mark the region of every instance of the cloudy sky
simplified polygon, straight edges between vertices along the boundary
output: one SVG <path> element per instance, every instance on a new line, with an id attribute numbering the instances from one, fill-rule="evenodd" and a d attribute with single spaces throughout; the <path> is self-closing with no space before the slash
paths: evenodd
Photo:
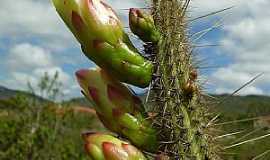
<path id="1" fill-rule="evenodd" d="M 215 0 L 193 0 L 190 10 L 191 17 L 195 18 L 202 15 L 228 7 L 235 6 L 230 10 L 192 23 L 190 32 L 195 33 L 213 26 L 217 21 L 222 23 L 221 26 L 213 30 L 200 39 L 193 42 L 199 45 L 220 45 L 216 47 L 201 48 L 196 50 L 199 58 L 203 60 L 201 71 L 203 82 L 206 82 L 206 91 L 213 93 L 230 93 L 260 73 L 264 72 L 264 75 L 254 83 L 240 92 L 240 94 L 266 94 L 270 95 L 270 44 L 268 44 L 270 40 L 270 0 L 219 0 L 217 4 Z M 49 0 L 20 0 L 15 3 L 8 0 L 1 0 L 0 3 L 0 57 L 0 85 L 10 88 L 23 90 L 27 89 L 27 80 L 35 86 L 40 78 L 46 71 L 52 76 L 57 70 L 60 75 L 60 80 L 64 86 L 63 92 L 67 97 L 80 96 L 80 90 L 75 80 L 74 73 L 77 69 L 92 67 L 94 64 L 85 58 L 81 52 L 78 44 L 58 16 Z M 141 0 L 107 0 L 116 10 L 127 26 L 126 20 L 127 10 L 122 9 L 133 7 L 144 7 L 145 3 Z"/>

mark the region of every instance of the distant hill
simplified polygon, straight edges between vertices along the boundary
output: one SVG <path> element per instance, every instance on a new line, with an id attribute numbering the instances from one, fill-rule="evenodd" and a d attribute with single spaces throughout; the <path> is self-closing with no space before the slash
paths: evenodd
<path id="1" fill-rule="evenodd" d="M 0 86 L 0 98 L 1 100 L 5 99 L 9 99 L 9 98 L 13 97 L 18 94 L 22 92 L 21 91 L 13 90 L 7 88 L 2 86 Z"/>
<path id="2" fill-rule="evenodd" d="M 76 97 L 78 98 L 73 98 L 65 102 L 66 103 L 68 103 L 73 105 L 84 106 L 91 106 L 91 104 L 86 98 L 82 97 Z"/>
<path id="3" fill-rule="evenodd" d="M 0 103 L 4 101 L 6 101 L 19 95 L 22 96 L 23 96 L 34 99 L 41 103 L 44 102 L 48 102 L 50 101 L 39 96 L 33 94 L 26 91 L 15 90 L 6 88 L 7 87 L 0 86 Z M 1 103 L 0 105 L 1 107 Z"/>
<path id="4" fill-rule="evenodd" d="M 218 103 L 217 105 L 213 105 L 212 108 L 216 109 L 218 113 L 219 111 L 222 115 L 226 115 L 226 117 L 238 117 L 243 115 L 244 117 L 249 116 L 259 116 L 270 115 L 270 97 L 268 96 L 251 95 L 245 96 L 234 96 L 228 97 L 228 95 L 214 95 L 212 96 L 216 99 L 211 101 Z M 45 100 L 40 97 L 31 94 L 24 91 L 13 90 L 2 86 L 0 86 L 0 100 L 3 100 L 11 98 L 19 94 L 37 98 L 40 100 Z M 75 106 L 92 106 L 90 102 L 84 98 L 82 97 L 76 97 L 78 98 L 73 98 L 65 102 Z M 144 100 L 145 96 L 146 95 L 138 95 Z M 219 104 L 218 102 L 224 102 Z"/>
<path id="5" fill-rule="evenodd" d="M 253 95 L 243 96 L 234 96 L 228 97 L 228 95 L 215 95 L 216 99 L 217 97 L 217 102 L 223 102 L 224 103 L 218 104 L 217 105 L 213 107 L 219 111 L 217 112 L 222 112 L 220 113 L 227 116 L 225 117 L 233 117 L 237 116 L 237 117 L 241 116 L 246 117 L 246 116 L 251 117 L 261 116 L 270 115 L 270 97 L 268 96 Z"/>
<path id="6" fill-rule="evenodd" d="M 19 95 L 24 96 L 35 99 L 36 100 L 41 103 L 44 102 L 49 102 L 49 100 L 47 100 L 39 96 L 31 94 L 31 93 L 24 91 L 15 90 L 6 88 L 7 87 L 0 86 L 0 108 L 2 107 L 3 109 L 3 104 L 10 99 L 14 98 Z M 68 104 L 74 106 L 83 106 L 87 107 L 92 105 L 86 100 L 86 99 L 82 97 L 77 97 L 79 98 L 73 98 L 64 102 L 66 104 Z"/>
<path id="7" fill-rule="evenodd" d="M 248 117 L 255 116 L 259 116 L 270 115 L 270 97 L 268 96 L 251 95 L 245 96 L 232 96 L 228 97 L 228 95 L 214 95 L 212 96 L 216 98 L 214 100 L 212 99 L 213 103 L 216 103 L 216 105 L 212 105 L 211 107 L 216 110 L 223 115 L 227 117 L 234 117 L 245 116 L 243 117 L 250 116 Z M 92 104 L 86 100 L 86 99 L 82 97 L 78 97 L 70 100 L 68 102 L 82 106 L 89 106 Z M 140 96 L 143 100 L 145 97 L 144 95 L 140 95 Z M 221 102 L 223 103 L 218 103 Z"/>

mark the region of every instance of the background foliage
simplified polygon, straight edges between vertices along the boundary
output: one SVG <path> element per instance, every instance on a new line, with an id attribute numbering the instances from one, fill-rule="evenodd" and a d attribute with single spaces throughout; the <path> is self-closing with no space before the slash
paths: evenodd
<path id="1" fill-rule="evenodd" d="M 30 160 L 33 159 L 38 160 L 51 159 L 56 160 L 75 159 L 86 160 L 88 156 L 84 153 L 83 142 L 80 136 L 82 132 L 89 130 L 105 130 L 91 110 L 90 104 L 83 98 L 75 98 L 71 100 L 62 102 L 55 102 L 61 95 L 61 85 L 57 80 L 57 76 L 50 78 L 45 74 L 38 87 L 29 86 L 30 93 L 13 91 L 0 92 L 2 98 L 0 98 L 0 160 L 26 159 Z M 265 96 L 254 96 L 250 95 L 245 97 L 239 96 L 234 96 L 229 98 L 223 103 L 211 106 L 215 112 L 220 113 L 219 125 L 216 126 L 218 135 L 223 135 L 228 133 L 241 132 L 240 134 L 226 137 L 221 139 L 222 143 L 227 146 L 264 135 L 269 134 L 270 120 L 270 98 Z M 270 137 L 260 140 L 234 147 L 221 153 L 226 160 L 245 160 L 254 158 L 263 153 L 267 153 L 270 148 Z M 214 96 L 222 101 L 227 95 Z M 259 158 L 266 160 L 270 158 L 267 154 Z M 42 97 L 36 95 L 38 91 L 38 94 L 42 93 Z M 48 89 L 48 87 L 53 88 L 55 89 Z M 144 95 L 140 96 L 144 99 Z"/>
<path id="2" fill-rule="evenodd" d="M 35 159 L 39 160 L 50 159 L 56 160 L 75 159 L 86 159 L 83 147 L 83 142 L 80 135 L 83 131 L 94 129 L 98 131 L 101 127 L 101 125 L 97 120 L 94 113 L 88 111 L 79 106 L 70 105 L 67 101 L 66 103 L 55 102 L 56 98 L 60 95 L 61 89 L 59 83 L 57 81 L 57 75 L 50 79 L 46 74 L 41 80 L 38 87 L 34 90 L 32 86 L 31 93 L 21 93 L 8 99 L 2 99 L 0 102 L 0 160 L 19 159 L 29 159 L 27 160 Z M 40 92 L 43 97 L 38 97 L 34 96 L 34 91 Z"/>

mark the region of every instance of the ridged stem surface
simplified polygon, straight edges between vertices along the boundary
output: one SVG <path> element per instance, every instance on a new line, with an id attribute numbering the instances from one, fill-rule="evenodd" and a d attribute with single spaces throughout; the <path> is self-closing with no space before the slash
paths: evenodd
<path id="1" fill-rule="evenodd" d="M 214 146 L 212 143 L 212 138 L 208 131 L 207 124 L 209 121 L 208 110 L 204 102 L 198 83 L 193 74 L 196 74 L 195 66 L 192 66 L 192 47 L 190 40 L 188 39 L 186 14 L 189 1 L 165 0 L 153 0 L 153 15 L 156 26 L 162 35 L 162 37 L 159 43 L 156 47 L 156 56 L 154 60 L 155 68 L 154 77 L 151 86 L 151 95 L 148 100 L 148 103 L 153 102 L 152 107 L 150 111 L 154 113 L 154 125 L 159 131 L 160 142 L 159 151 L 169 155 L 171 159 L 195 160 L 218 159 Z"/>

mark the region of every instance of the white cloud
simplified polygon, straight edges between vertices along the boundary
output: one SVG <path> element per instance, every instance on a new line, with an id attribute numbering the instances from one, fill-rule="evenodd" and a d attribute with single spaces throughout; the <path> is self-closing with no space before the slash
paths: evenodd
<path id="1" fill-rule="evenodd" d="M 30 89 L 28 88 L 28 84 L 29 82 L 33 88 L 37 91 L 38 84 L 45 73 L 46 72 L 50 78 L 54 77 L 54 76 L 57 71 L 58 75 L 58 79 L 57 80 L 62 83 L 61 90 L 61 91 L 66 97 L 67 98 L 74 95 L 73 91 L 78 89 L 74 87 L 76 85 L 75 82 L 68 73 L 64 72 L 60 67 L 50 67 L 46 68 L 37 68 L 35 69 L 31 72 L 23 72 L 11 71 L 8 78 L 3 82 L 2 83 L 6 86 L 12 89 L 26 90 Z M 39 94 L 38 92 L 35 94 Z"/>
<path id="2" fill-rule="evenodd" d="M 28 89 L 27 86 L 28 81 L 30 83 L 34 86 L 37 86 L 38 82 L 38 80 L 35 76 L 34 78 L 31 74 L 28 74 L 23 72 L 19 72 L 13 71 L 15 72 L 10 72 L 10 79 L 9 79 L 4 82 L 8 85 L 7 86 L 11 88 L 23 90 Z"/>
<path id="3" fill-rule="evenodd" d="M 195 17 L 196 17 L 208 14 L 212 12 L 218 11 L 229 7 L 236 6 L 236 7 L 241 5 L 246 0 L 220 0 L 216 1 L 210 0 L 194 0 L 192 1 L 191 2 L 191 6 L 192 16 Z"/>
<path id="4" fill-rule="evenodd" d="M 62 83 L 62 87 L 61 90 L 65 96 L 69 97 L 71 93 L 74 88 L 71 87 L 74 85 L 75 85 L 75 83 L 73 79 L 69 74 L 65 72 L 59 67 L 51 67 L 47 68 L 38 68 L 33 71 L 33 76 L 38 80 L 40 80 L 42 76 L 43 76 L 45 72 L 47 73 L 49 77 L 55 77 L 53 76 L 57 73 L 58 74 L 58 78 L 57 80 Z"/>
<path id="5" fill-rule="evenodd" d="M 121 9 L 126 9 L 138 7 L 142 7 L 146 5 L 147 4 L 146 2 L 142 0 L 140 1 L 141 0 L 135 1 L 137 0 L 133 1 L 130 1 L 132 0 L 128 1 L 112 0 L 106 0 L 107 3 L 111 5 L 114 9 L 119 11 Z"/>
<path id="6" fill-rule="evenodd" d="M 216 86 L 215 92 L 218 93 L 231 92 L 250 80 L 260 73 L 264 71 L 264 76 L 257 80 L 250 86 L 239 92 L 242 94 L 263 94 L 261 93 L 269 94 L 270 83 L 270 52 L 269 54 L 270 47 L 269 43 L 270 39 L 270 19 L 269 21 L 270 12 L 269 8 L 270 4 L 270 0 L 248 0 L 250 1 L 242 0 L 221 0 L 214 4 L 212 0 L 195 0 L 194 5 L 195 5 L 201 8 L 195 14 L 214 11 L 231 6 L 236 6 L 225 13 L 230 15 L 224 19 L 224 27 L 220 28 L 224 31 L 224 37 L 221 37 L 220 42 L 223 45 L 220 49 L 222 53 L 232 58 L 232 62 L 228 66 L 219 69 L 211 75 L 210 79 Z"/>
<path id="7" fill-rule="evenodd" d="M 246 72 L 235 70 L 229 67 L 230 68 L 223 68 L 219 69 L 211 75 L 211 80 L 213 84 L 214 82 L 215 88 L 215 93 L 220 94 L 228 93 L 232 93 L 248 82 L 256 76 L 255 74 L 252 74 L 248 72 Z M 236 93 L 239 94 L 243 95 L 254 94 L 264 94 L 265 92 L 257 86 L 261 84 L 260 81 L 256 81 L 254 82 L 248 86 L 245 87 L 238 92 Z"/>
<path id="8" fill-rule="evenodd" d="M 41 78 L 44 74 L 46 71 L 49 77 L 53 77 L 57 71 L 58 75 L 59 74 L 58 80 L 64 84 L 65 85 L 67 85 L 67 82 L 71 81 L 70 80 L 70 76 L 66 73 L 59 67 L 50 67 L 46 68 L 38 68 L 33 71 L 33 73 L 35 77 L 39 77 Z"/>
<path id="9" fill-rule="evenodd" d="M 64 24 L 59 16 L 50 0 L 21 0 L 16 2 L 7 0 L 2 0 L 0 3 L 1 8 L 0 13 L 1 20 L 0 23 L 0 38 L 7 37 L 14 40 L 33 39 L 33 38 L 38 39 L 42 45 L 56 50 L 61 50 L 67 48 L 71 46 L 78 47 L 75 39 L 68 29 Z M 121 1 L 109 0 L 108 2 L 116 8 L 117 12 L 120 12 L 120 14 L 128 14 L 124 10 L 120 10 L 120 9 L 139 6 L 142 6 L 143 1 L 127 1 L 125 2 Z"/>
<path id="10" fill-rule="evenodd" d="M 244 95 L 261 95 L 265 94 L 263 90 L 259 88 L 253 86 L 249 86 L 245 88 L 240 91 L 239 90 L 239 94 Z"/>
<path id="11" fill-rule="evenodd" d="M 244 88 L 243 89 L 236 93 L 236 95 L 262 95 L 265 93 L 262 90 L 253 86 L 249 86 Z M 232 93 L 236 90 L 235 89 L 223 88 L 221 87 L 216 89 L 216 94 L 225 94 Z"/>
<path id="12" fill-rule="evenodd" d="M 35 38 L 39 40 L 42 38 L 41 43 L 45 46 L 49 46 L 55 49 L 63 47 L 73 43 L 74 45 L 74 40 L 66 27 L 64 27 L 63 22 L 59 18 L 55 10 L 49 0 L 20 0 L 15 3 L 12 1 L 0 1 L 1 10 L 0 11 L 0 15 L 1 19 L 0 24 L 0 38 L 7 37 L 13 41 L 27 39 L 25 38 L 31 39 Z"/>
<path id="13" fill-rule="evenodd" d="M 5 84 L 14 88 L 25 88 L 25 82 L 29 80 L 36 84 L 39 77 L 46 71 L 52 73 L 57 70 L 60 74 L 60 80 L 65 82 L 66 93 L 79 90 L 71 75 L 59 67 L 61 64 L 51 55 L 62 49 L 75 47 L 79 48 L 75 40 L 56 12 L 49 0 L 20 0 L 15 3 L 11 1 L 0 1 L 1 10 L 0 11 L 0 38 L 7 39 L 14 45 L 9 46 L 9 56 L 0 60 L 1 67 L 7 68 L 10 75 L 6 77 Z M 239 87 L 261 72 L 265 73 L 264 77 L 242 91 L 241 94 L 257 94 L 268 93 L 261 87 L 267 85 L 270 81 L 270 53 L 269 55 L 270 46 L 268 43 L 270 40 L 270 12 L 269 8 L 270 4 L 270 0 L 219 0 L 217 3 L 212 0 L 194 0 L 192 3 L 192 15 L 195 17 L 232 6 L 236 7 L 220 15 L 230 14 L 225 20 L 223 30 L 226 34 L 220 41 L 223 46 L 220 51 L 233 58 L 233 63 L 224 68 L 220 68 L 210 76 L 210 80 L 217 86 L 215 90 L 216 93 L 232 92 Z M 144 1 L 133 1 L 107 0 L 116 10 L 121 15 L 125 14 L 124 19 L 126 23 L 128 10 L 120 10 L 132 7 L 144 7 Z M 67 60 L 73 61 L 74 57 L 70 56 Z M 58 58 L 63 59 L 68 58 L 60 55 Z M 34 46 L 32 41 L 37 41 Z M 212 42 L 215 44 L 219 42 Z M 1 48 L 6 47 L 2 45 Z"/>
<path id="14" fill-rule="evenodd" d="M 34 45 L 29 43 L 21 43 L 23 44 L 18 44 L 12 47 L 11 48 L 8 56 L 3 58 L 2 60 L 7 62 L 5 66 L 6 70 L 6 77 L 1 84 L 13 89 L 25 90 L 29 89 L 27 85 L 29 83 L 36 88 L 39 82 L 46 72 L 51 79 L 57 71 L 58 75 L 58 81 L 62 83 L 63 87 L 61 91 L 69 97 L 74 94 L 73 91 L 77 89 L 71 86 L 75 86 L 75 80 L 65 71 L 53 60 L 51 52 L 39 46 Z"/>
<path id="15" fill-rule="evenodd" d="M 69 30 L 65 25 L 56 11 L 53 5 L 50 0 L 22 0 L 14 2 L 7 0 L 2 0 L 0 3 L 1 8 L 0 13 L 1 20 L 0 23 L 0 38 L 8 39 L 12 42 L 20 43 L 26 39 L 35 41 L 39 43 L 44 47 L 59 51 L 70 48 L 75 47 L 79 47 L 77 42 L 72 34 Z M 143 1 L 132 1 L 108 0 L 107 2 L 113 6 L 118 13 L 124 17 L 125 25 L 127 18 L 127 10 L 121 10 L 133 7 L 141 7 L 146 3 Z"/>
<path id="16" fill-rule="evenodd" d="M 71 54 L 70 49 L 79 48 L 79 46 L 72 34 L 65 25 L 55 10 L 50 0 L 21 0 L 14 2 L 15 1 L 2 0 L 0 3 L 1 8 L 0 13 L 1 20 L 0 23 L 0 49 L 3 49 L 9 53 L 3 55 L 0 61 L 0 67 L 3 68 L 0 72 L 1 75 L 5 75 L 4 79 L 1 76 L 1 84 L 14 89 L 27 89 L 27 83 L 28 81 L 35 85 L 44 73 L 47 72 L 52 76 L 57 70 L 59 73 L 59 79 L 63 84 L 65 89 L 64 92 L 74 95 L 79 95 L 79 89 L 73 77 L 73 73 L 71 71 L 63 70 L 60 66 L 69 64 L 73 66 L 82 63 L 81 57 Z M 133 7 L 142 7 L 146 3 L 143 1 L 133 1 L 107 0 L 124 19 L 126 24 L 128 10 L 121 10 Z M 8 45 L 2 45 L 1 41 L 8 42 Z M 1 74 L 2 71 L 6 74 Z"/>
<path id="17" fill-rule="evenodd" d="M 9 53 L 7 62 L 9 67 L 12 68 L 16 69 L 20 69 L 24 68 L 25 69 L 39 67 L 47 67 L 53 65 L 53 60 L 50 52 L 38 46 L 34 46 L 28 43 L 21 43 L 23 44 L 18 44 L 14 46 L 11 48 Z"/>
<path id="18" fill-rule="evenodd" d="M 252 75 L 249 74 L 244 72 L 237 72 L 228 68 L 222 68 L 218 70 L 212 75 L 215 79 L 217 84 L 218 82 L 219 84 L 220 85 L 225 84 L 225 85 L 233 87 L 238 87 L 244 84 L 250 80 L 251 80 L 252 76 Z"/>

